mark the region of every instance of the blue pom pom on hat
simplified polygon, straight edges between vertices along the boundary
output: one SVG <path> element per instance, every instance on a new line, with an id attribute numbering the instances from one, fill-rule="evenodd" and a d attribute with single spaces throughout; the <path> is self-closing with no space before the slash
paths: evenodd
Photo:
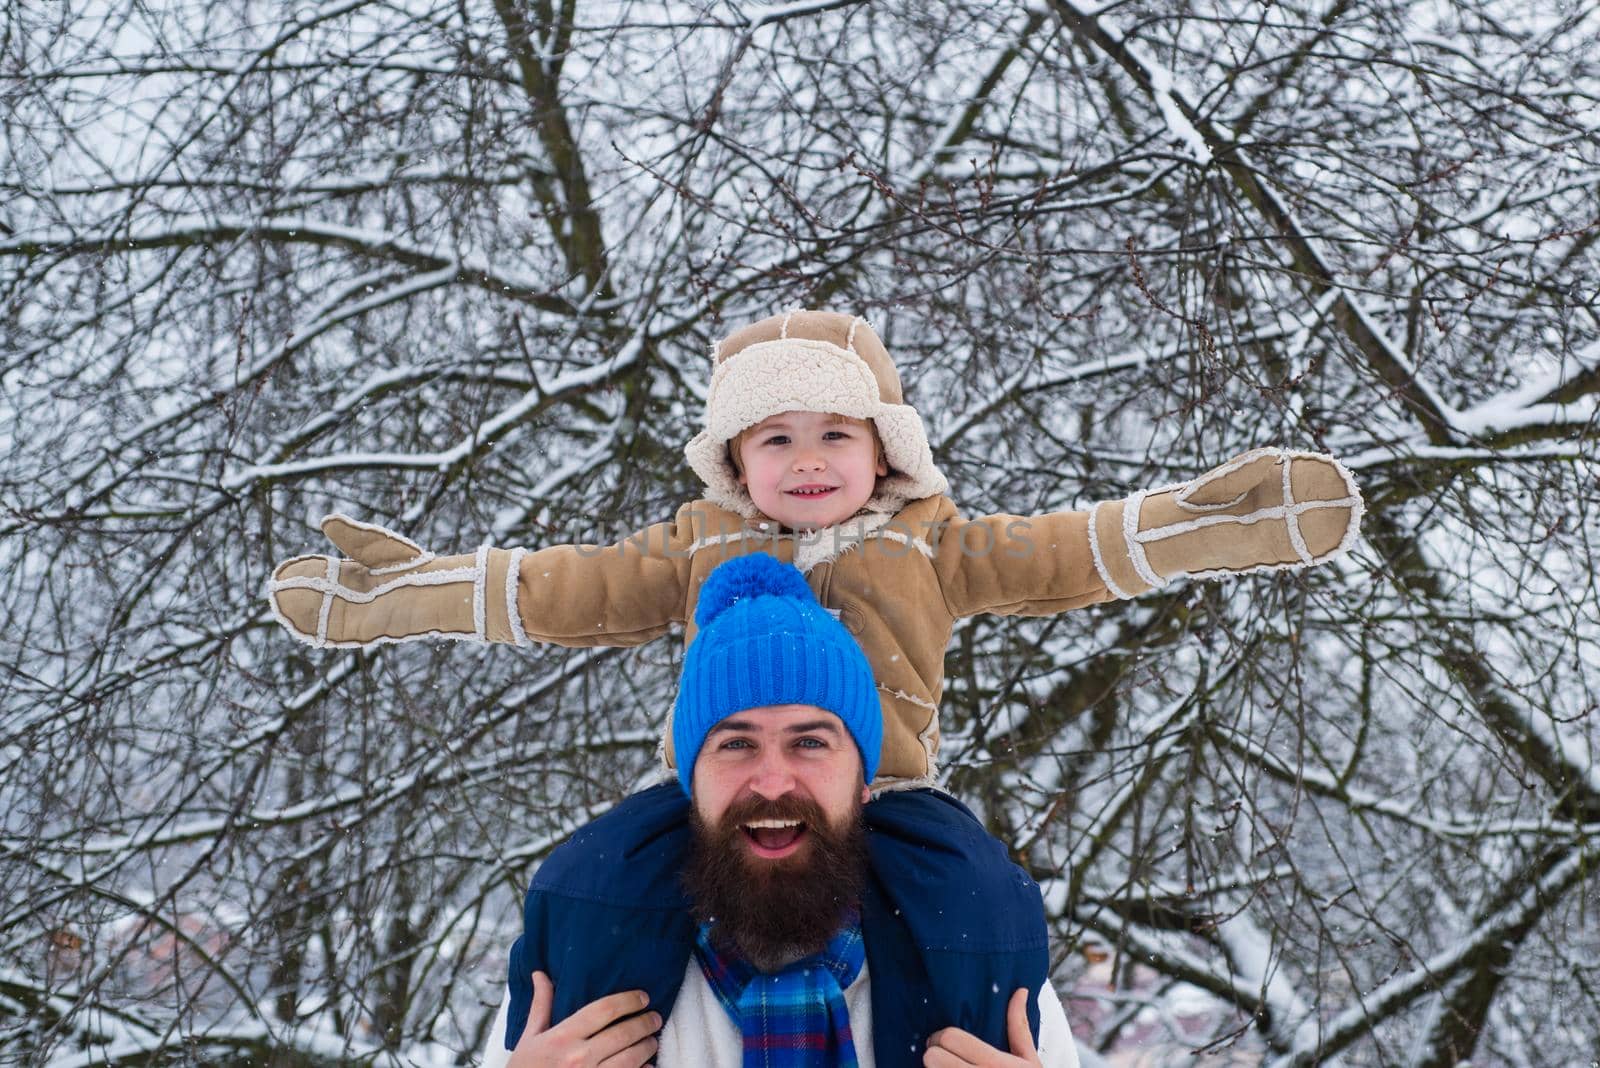
<path id="1" fill-rule="evenodd" d="M 728 715 L 754 708 L 793 704 L 814 705 L 838 716 L 860 749 L 866 783 L 876 775 L 882 742 L 882 713 L 872 669 L 861 647 L 840 622 L 818 603 L 801 571 L 763 552 L 729 559 L 711 572 L 700 589 L 695 616 L 698 631 L 686 652 L 671 730 L 680 783 L 690 793 L 694 766 L 708 731 Z"/>

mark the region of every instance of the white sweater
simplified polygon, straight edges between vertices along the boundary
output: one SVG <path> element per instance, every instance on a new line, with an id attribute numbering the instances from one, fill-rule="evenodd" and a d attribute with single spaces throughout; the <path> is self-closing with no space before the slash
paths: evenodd
<path id="1" fill-rule="evenodd" d="M 676 1002 L 660 1034 L 660 1046 L 656 1060 L 658 1068 L 742 1068 L 743 1056 L 741 1037 L 691 955 Z M 1078 1068 L 1077 1050 L 1060 1000 L 1047 981 L 1037 995 L 1041 1019 L 1039 1042 L 1040 1057 L 1045 1068 Z M 860 1068 L 876 1068 L 872 1044 L 870 979 L 864 962 L 857 978 L 844 992 Z M 483 1068 L 504 1068 L 511 1054 L 503 1048 L 509 1000 L 504 997 L 483 1058 Z"/>

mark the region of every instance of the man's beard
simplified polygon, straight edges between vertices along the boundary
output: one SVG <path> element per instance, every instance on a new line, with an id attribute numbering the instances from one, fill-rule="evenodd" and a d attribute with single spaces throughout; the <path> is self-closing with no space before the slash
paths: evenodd
<path id="1" fill-rule="evenodd" d="M 733 953 L 761 972 L 776 972 L 788 964 L 821 951 L 859 906 L 866 877 L 867 855 L 861 805 L 858 799 L 841 826 L 833 827 L 815 801 L 791 796 L 773 800 L 754 797 L 730 806 L 715 825 L 705 823 L 696 809 L 691 812 L 692 838 L 683 877 L 698 922 L 712 924 L 712 940 L 719 950 Z M 742 824 L 764 818 L 799 820 L 805 824 L 805 840 L 794 854 L 772 860 L 754 855 Z"/>

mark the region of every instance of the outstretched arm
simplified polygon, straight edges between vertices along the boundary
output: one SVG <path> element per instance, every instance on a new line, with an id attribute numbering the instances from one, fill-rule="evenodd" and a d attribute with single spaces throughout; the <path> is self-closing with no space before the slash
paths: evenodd
<path id="1" fill-rule="evenodd" d="M 296 637 L 318 647 L 359 647 L 431 637 L 525 644 L 540 641 L 575 646 L 638 644 L 665 633 L 671 623 L 684 619 L 695 506 L 686 504 L 674 521 L 652 526 L 615 545 L 558 545 L 535 551 L 481 547 L 476 552 L 438 557 L 399 534 L 340 515 L 326 516 L 321 529 L 345 556 L 310 555 L 291 559 L 275 569 L 266 589 L 276 618 Z"/>
<path id="2" fill-rule="evenodd" d="M 1124 499 L 1096 504 L 1086 512 L 1063 512 L 1034 517 L 990 516 L 956 524 L 938 543 L 935 559 L 949 607 L 956 617 L 978 613 L 1045 615 L 1111 599 L 1136 596 L 1184 575 L 1207 577 L 1313 566 L 1339 555 L 1355 541 L 1364 506 L 1351 474 L 1330 455 L 1262 448 L 1244 454 L 1188 482 L 1137 492 Z"/>

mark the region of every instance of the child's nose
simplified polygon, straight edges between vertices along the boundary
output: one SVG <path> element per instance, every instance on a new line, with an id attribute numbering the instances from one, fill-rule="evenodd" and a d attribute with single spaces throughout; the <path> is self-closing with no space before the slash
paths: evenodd
<path id="1" fill-rule="evenodd" d="M 826 467 L 826 462 L 820 451 L 803 449 L 795 453 L 794 466 L 795 471 L 820 470 Z"/>

